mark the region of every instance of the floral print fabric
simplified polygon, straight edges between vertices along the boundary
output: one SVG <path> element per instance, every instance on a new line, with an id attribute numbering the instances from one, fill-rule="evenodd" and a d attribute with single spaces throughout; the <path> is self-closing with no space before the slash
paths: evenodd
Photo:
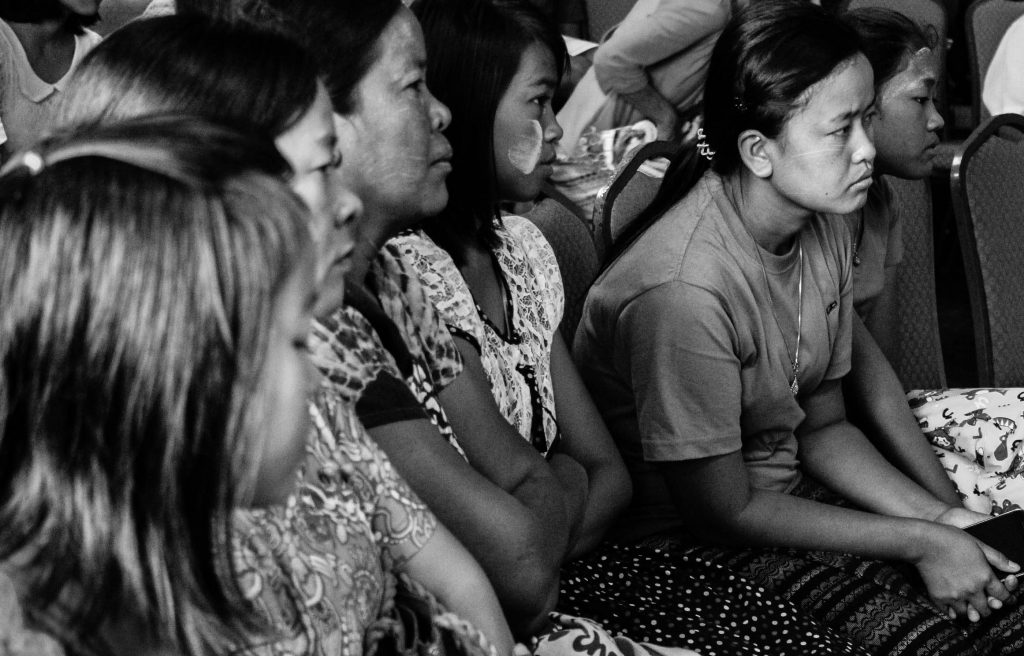
<path id="1" fill-rule="evenodd" d="M 967 509 L 994 515 L 1024 507 L 1024 388 L 1004 388 L 1000 389 L 968 389 L 914 390 L 907 396 L 921 428 L 928 437 L 944 468 L 956 487 Z"/>
<path id="2" fill-rule="evenodd" d="M 307 447 L 307 461 L 298 474 L 298 488 L 284 506 L 236 512 L 232 556 L 241 590 L 268 622 L 268 641 L 245 650 L 245 654 L 325 656 L 362 656 L 364 631 L 377 618 L 389 590 L 394 591 L 394 569 L 416 554 L 435 532 L 437 520 L 397 474 L 385 454 L 368 438 L 350 406 L 323 389 L 310 410 L 314 421 L 313 433 Z"/>
<path id="3" fill-rule="evenodd" d="M 310 344 L 313 361 L 343 397 L 354 403 L 381 371 L 385 371 L 406 383 L 446 439 L 458 449 L 457 441 L 438 399 L 439 392 L 456 378 L 462 369 L 462 359 L 455 344 L 414 272 L 402 258 L 395 246 L 385 245 L 372 264 L 367 277 L 367 290 L 379 303 L 384 313 L 395 325 L 411 357 L 412 369 L 410 375 L 404 376 L 368 320 L 354 308 L 345 306 L 327 318 L 315 322 Z"/>
<path id="4" fill-rule="evenodd" d="M 466 282 L 451 257 L 423 233 L 405 234 L 391 241 L 411 264 L 438 311 L 452 333 L 464 336 L 478 348 L 483 367 L 492 387 L 492 393 L 502 414 L 527 439 L 531 438 L 535 404 L 531 395 L 531 384 L 536 388 L 543 414 L 543 444 L 534 444 L 545 455 L 558 435 L 550 368 L 551 343 L 562 316 L 564 297 L 562 282 L 554 252 L 537 227 L 523 217 L 507 216 L 502 219 L 501 246 L 495 253 L 496 262 L 507 285 L 511 310 L 513 335 L 503 336 L 483 317 Z"/>

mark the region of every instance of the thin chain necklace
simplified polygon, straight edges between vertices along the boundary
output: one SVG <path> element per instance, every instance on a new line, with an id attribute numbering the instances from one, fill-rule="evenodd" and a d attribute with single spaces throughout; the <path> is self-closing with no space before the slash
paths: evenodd
<path id="1" fill-rule="evenodd" d="M 761 252 L 761 248 L 746 224 L 740 217 L 741 224 L 753 243 L 755 255 L 757 256 L 762 272 L 770 304 L 770 309 L 776 325 L 782 338 L 791 367 L 792 377 L 789 384 L 789 388 L 794 397 L 799 394 L 800 352 L 802 333 L 802 311 L 804 256 L 802 244 L 799 233 L 797 235 L 799 268 L 796 346 L 793 357 L 789 357 L 788 346 L 782 326 L 777 314 L 767 272 Z M 731 184 L 726 184 L 723 179 L 723 188 L 739 218 L 739 205 L 735 198 Z"/>
<path id="2" fill-rule="evenodd" d="M 792 376 L 789 386 L 791 393 L 795 396 L 799 393 L 800 351 L 802 332 L 802 312 L 803 278 L 804 259 L 802 243 L 798 234 L 798 252 L 799 268 L 797 326 L 796 345 L 794 356 L 790 358 L 784 332 L 775 309 L 774 301 L 765 265 L 758 245 L 754 239 L 755 252 L 761 267 L 770 303 L 770 309 L 787 351 L 787 357 L 790 361 L 792 369 Z"/>

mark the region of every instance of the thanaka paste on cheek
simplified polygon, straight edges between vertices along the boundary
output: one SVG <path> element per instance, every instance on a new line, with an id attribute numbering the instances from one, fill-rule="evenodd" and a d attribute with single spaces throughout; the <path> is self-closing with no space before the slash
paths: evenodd
<path id="1" fill-rule="evenodd" d="M 542 150 L 543 140 L 543 128 L 538 120 L 530 120 L 530 133 L 521 135 L 509 148 L 507 155 L 509 161 L 516 170 L 525 175 L 531 174 L 536 168 L 539 162 Z"/>

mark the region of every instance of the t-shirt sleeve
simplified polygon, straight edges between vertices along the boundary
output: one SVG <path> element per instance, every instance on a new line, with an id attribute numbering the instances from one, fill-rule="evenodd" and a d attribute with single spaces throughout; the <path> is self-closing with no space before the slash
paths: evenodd
<path id="1" fill-rule="evenodd" d="M 365 427 L 369 429 L 402 421 L 421 419 L 430 420 L 429 416 L 408 387 L 405 382 L 388 372 L 382 370 L 366 387 L 356 404 L 356 410 L 360 420 Z"/>
<path id="2" fill-rule="evenodd" d="M 661 0 L 653 11 L 645 15 L 632 12 L 599 47 L 594 56 L 594 70 L 601 89 L 606 93 L 632 93 L 643 89 L 648 83 L 647 68 L 689 47 L 701 39 L 723 28 L 729 17 L 728 4 L 717 0 L 702 0 L 683 2 L 676 0 Z"/>
<path id="3" fill-rule="evenodd" d="M 741 396 L 740 364 L 734 344 L 736 331 L 721 300 L 714 293 L 685 282 L 670 282 L 651 289 L 629 303 L 621 314 L 616 348 L 628 354 L 628 370 L 634 392 L 644 457 L 647 461 L 679 461 L 706 457 L 738 451 L 741 447 Z"/>

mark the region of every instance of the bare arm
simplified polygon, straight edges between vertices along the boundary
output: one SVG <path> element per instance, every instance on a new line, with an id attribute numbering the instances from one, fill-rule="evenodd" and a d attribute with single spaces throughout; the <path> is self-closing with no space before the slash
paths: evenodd
<path id="1" fill-rule="evenodd" d="M 403 570 L 429 590 L 450 610 L 469 622 L 487 637 L 500 656 L 509 656 L 512 652 L 514 640 L 494 591 L 484 572 L 474 558 L 452 534 L 442 525 L 438 525 L 433 535 L 420 550 L 404 564 Z"/>
<path id="2" fill-rule="evenodd" d="M 551 368 L 558 421 L 562 436 L 559 452 L 564 453 L 583 466 L 587 475 L 588 486 L 586 504 L 580 529 L 570 549 L 570 557 L 581 555 L 596 546 L 615 517 L 628 505 L 632 492 L 630 477 L 609 433 L 577 371 L 560 334 L 556 332 L 552 343 Z"/>
<path id="3" fill-rule="evenodd" d="M 929 593 L 941 608 L 952 607 L 961 615 L 967 615 L 967 602 L 984 614 L 988 613 L 987 595 L 1004 602 L 1010 594 L 994 576 L 986 561 L 1001 562 L 998 554 L 990 551 L 983 555 L 981 547 L 962 531 L 931 522 L 883 516 L 820 503 L 786 494 L 751 488 L 740 452 L 720 456 L 662 464 L 662 471 L 677 508 L 698 536 L 707 541 L 741 545 L 794 547 L 805 549 L 840 551 L 873 558 L 905 561 L 915 564 L 924 577 Z"/>
<path id="4" fill-rule="evenodd" d="M 581 465 L 568 459 L 548 463 L 501 414 L 491 393 L 490 384 L 475 348 L 462 338 L 455 338 L 464 362 L 464 369 L 461 375 L 441 393 L 441 402 L 472 465 L 489 479 L 515 495 L 532 508 L 543 525 L 562 539 L 562 548 L 558 555 L 559 563 L 569 549 L 569 536 L 576 534 L 582 522 L 588 487 L 585 471 Z M 544 484 L 513 490 L 501 482 L 507 475 L 509 462 L 534 473 Z"/>
<path id="5" fill-rule="evenodd" d="M 476 558 L 491 580 L 516 636 L 530 636 L 545 622 L 557 599 L 557 574 L 565 544 L 564 532 L 550 531 L 532 506 L 541 495 L 535 490 L 551 487 L 550 474 L 521 467 L 511 455 L 501 481 L 507 489 L 488 479 L 469 464 L 446 442 L 432 423 L 425 419 L 393 423 L 369 429 L 369 433 L 383 449 L 412 488 Z"/>
<path id="6" fill-rule="evenodd" d="M 843 381 L 843 392 L 852 416 L 865 431 L 867 436 L 879 451 L 911 479 L 948 506 L 959 507 L 963 504 L 910 410 L 898 378 L 876 342 L 859 317 L 855 315 L 853 319 L 853 343 L 851 372 Z"/>
<path id="7" fill-rule="evenodd" d="M 652 85 L 650 83 L 636 91 L 620 94 L 621 98 L 631 105 L 641 114 L 652 121 L 657 129 L 657 139 L 662 140 L 674 140 L 680 137 L 680 118 L 675 106 Z"/>

